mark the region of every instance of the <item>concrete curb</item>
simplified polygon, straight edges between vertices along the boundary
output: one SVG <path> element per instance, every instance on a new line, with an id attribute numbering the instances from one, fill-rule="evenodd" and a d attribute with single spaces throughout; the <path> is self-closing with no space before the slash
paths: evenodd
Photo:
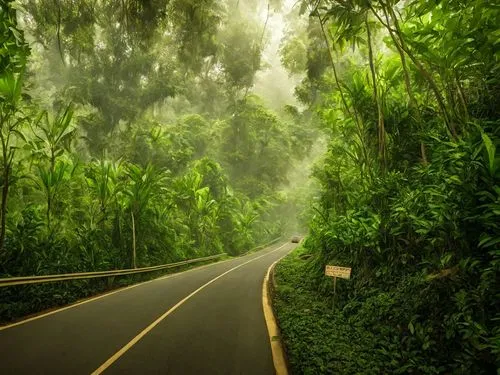
<path id="1" fill-rule="evenodd" d="M 280 258 L 269 267 L 263 283 L 263 287 L 262 298 L 264 314 L 268 331 L 272 353 L 273 360 L 275 371 L 277 375 L 289 375 L 288 367 L 288 363 L 278 324 L 274 312 L 272 301 L 276 286 L 274 276 L 274 266 L 283 258 Z"/>

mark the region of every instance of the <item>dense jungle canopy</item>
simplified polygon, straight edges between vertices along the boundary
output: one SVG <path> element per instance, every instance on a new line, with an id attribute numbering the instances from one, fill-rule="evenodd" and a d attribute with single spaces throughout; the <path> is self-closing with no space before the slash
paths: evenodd
<path id="1" fill-rule="evenodd" d="M 0 2 L 0 186 L 0 273 L 3 277 L 104 270 L 155 265 L 224 252 L 234 256 L 274 238 L 294 232 L 310 232 L 302 247 L 308 260 L 290 264 L 290 275 L 302 273 L 296 281 L 318 294 L 316 301 L 331 301 L 331 280 L 324 277 L 325 264 L 353 267 L 353 278 L 337 288 L 337 308 L 332 321 L 345 329 L 342 355 L 331 336 L 321 335 L 319 352 L 311 355 L 300 322 L 321 326 L 316 318 L 282 316 L 292 368 L 296 374 L 343 373 L 485 374 L 498 372 L 500 345 L 499 311 L 500 201 L 499 113 L 500 109 L 500 6 L 496 1 L 474 0 L 245 0 L 21 0 Z M 0 311 L 4 320 L 45 306 L 34 291 L 29 298 L 3 291 Z M 282 290 L 281 301 L 293 301 L 294 288 Z M 46 292 L 66 301 L 73 290 Z"/>

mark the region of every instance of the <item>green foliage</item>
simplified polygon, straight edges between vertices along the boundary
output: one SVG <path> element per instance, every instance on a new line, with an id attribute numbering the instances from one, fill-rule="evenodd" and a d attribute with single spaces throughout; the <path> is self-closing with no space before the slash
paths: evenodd
<path id="1" fill-rule="evenodd" d="M 290 73 L 295 74 L 299 74 L 305 70 L 308 62 L 307 57 L 307 35 L 302 34 L 290 36 L 285 39 L 285 43 L 281 45 L 280 50 L 281 60 L 283 65 Z"/>
<path id="2" fill-rule="evenodd" d="M 0 71 L 2 74 L 18 73 L 24 70 L 26 59 L 29 53 L 29 48 L 24 38 L 24 32 L 17 27 L 17 20 L 16 18 L 18 5 L 11 0 L 6 0 L 0 6 Z"/>
<path id="3" fill-rule="evenodd" d="M 300 145 L 300 156 L 306 155 L 312 143 L 312 132 L 300 128 L 301 116 L 282 118 L 268 110 L 263 101 L 250 93 L 255 75 L 262 67 L 261 57 L 266 41 L 263 26 L 252 16 L 228 10 L 239 6 L 232 1 L 153 0 L 149 1 L 124 0 L 120 2 L 24 0 L 0 5 L 0 188 L 0 276 L 12 276 L 92 271 L 156 265 L 223 252 L 238 255 L 281 234 L 284 229 L 283 221 L 276 219 L 281 208 L 289 203 L 280 193 L 290 167 L 292 144 L 297 145 L 299 136 L 308 139 Z M 105 282 L 2 290 L 0 319 L 7 319 L 71 301 L 108 288 Z M 234 132 L 235 127 L 244 129 L 244 139 Z M 32 47 L 31 54 L 24 40 L 24 34 Z M 281 1 L 273 1 L 271 5 L 278 8 Z M 244 168 L 249 168 L 247 178 L 243 178 Z"/>
<path id="4" fill-rule="evenodd" d="M 494 373 L 500 364 L 498 290 L 500 243 L 498 208 L 499 180 L 497 147 L 499 143 L 498 88 L 497 27 L 492 20 L 499 16 L 499 7 L 473 0 L 466 5 L 451 1 L 429 2 L 416 0 L 400 4 L 390 1 L 303 1 L 303 11 L 310 10 L 308 76 L 297 90 L 299 99 L 312 111 L 316 112 L 329 139 L 328 151 L 312 173 L 322 186 L 314 204 L 315 215 L 310 224 L 310 234 L 302 251 L 310 255 L 306 262 L 298 252 L 278 268 L 277 307 L 293 370 L 297 373 L 346 373 L 485 374 Z M 331 313 L 332 282 L 323 275 L 326 263 L 352 267 L 352 280 L 337 282 L 337 311 Z M 328 66 L 323 57 L 326 52 L 332 54 Z"/>
<path id="5" fill-rule="evenodd" d="M 223 142 L 222 146 L 225 156 L 225 162 L 232 178 L 239 188 L 255 197 L 266 194 L 286 182 L 286 175 L 276 172 L 286 170 L 289 164 L 290 157 L 290 131 L 277 117 L 263 106 L 256 97 L 250 96 L 236 105 L 231 119 L 227 121 L 226 126 L 223 130 Z"/>
<path id="6" fill-rule="evenodd" d="M 191 1 L 193 0 L 174 0 L 169 2 L 168 7 L 169 20 L 173 25 L 174 31 L 180 47 L 178 51 L 180 59 L 189 67 L 198 72 L 202 66 L 202 59 L 216 54 L 217 46 L 214 38 L 217 32 L 222 19 L 224 7 L 219 1 L 213 0 Z"/>
<path id="7" fill-rule="evenodd" d="M 261 42 L 257 38 L 259 31 L 253 28 L 253 25 L 243 22 L 236 24 L 228 25 L 228 29 L 221 36 L 222 53 L 221 60 L 228 81 L 236 88 L 246 88 L 252 86 L 255 73 L 260 69 L 261 59 Z"/>

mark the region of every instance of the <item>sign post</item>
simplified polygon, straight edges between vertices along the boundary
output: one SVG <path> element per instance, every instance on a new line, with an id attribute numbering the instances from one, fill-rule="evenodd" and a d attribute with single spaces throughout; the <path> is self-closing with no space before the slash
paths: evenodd
<path id="1" fill-rule="evenodd" d="M 334 276 L 334 293 L 333 298 L 332 311 L 336 310 L 335 309 L 335 305 L 336 293 L 336 282 L 337 278 L 338 277 Z"/>
<path id="2" fill-rule="evenodd" d="M 332 310 L 334 311 L 335 307 L 336 289 L 336 283 L 337 277 L 345 279 L 350 279 L 351 271 L 353 269 L 346 267 L 342 267 L 330 265 L 326 265 L 325 268 L 325 276 L 329 276 L 334 278 L 334 290 L 333 301 Z"/>

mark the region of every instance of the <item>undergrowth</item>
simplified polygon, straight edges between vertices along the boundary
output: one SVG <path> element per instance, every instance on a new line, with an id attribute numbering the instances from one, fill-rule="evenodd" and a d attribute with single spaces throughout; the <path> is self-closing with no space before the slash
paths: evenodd
<path id="1" fill-rule="evenodd" d="M 311 268 L 310 263 L 304 256 L 308 252 L 301 246 L 278 264 L 275 271 L 277 286 L 274 301 L 274 305 L 281 330 L 287 354 L 291 372 L 295 374 L 380 374 L 387 368 L 385 363 L 376 363 L 374 354 L 377 347 L 377 341 L 371 332 L 361 325 L 351 325 L 346 317 L 339 310 L 333 311 L 333 298 L 324 298 L 310 278 Z"/>

